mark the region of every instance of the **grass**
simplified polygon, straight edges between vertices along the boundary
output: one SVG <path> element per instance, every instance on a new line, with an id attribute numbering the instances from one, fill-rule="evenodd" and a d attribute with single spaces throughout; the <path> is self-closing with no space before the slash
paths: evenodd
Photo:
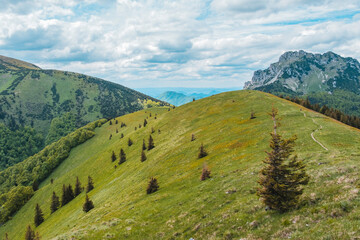
<path id="1" fill-rule="evenodd" d="M 353 239 L 360 236 L 358 226 L 360 219 L 358 174 L 360 150 L 360 135 L 359 131 L 290 102 L 265 93 L 244 90 L 220 94 L 184 105 L 170 111 L 166 108 L 147 109 L 117 118 L 119 125 L 105 124 L 96 131 L 96 136 L 72 150 L 70 155 L 41 186 L 32 199 L 8 222 L 0 228 L 0 237 L 7 232 L 10 239 L 23 239 L 26 225 L 33 222 L 35 204 L 39 203 L 47 219 L 36 229 L 44 239 L 185 239 L 196 239 L 281 239 L 285 238 L 302 239 Z M 285 138 L 297 134 L 296 153 L 305 161 L 311 181 L 305 190 L 300 208 L 284 214 L 266 211 L 255 193 L 258 176 L 269 142 L 272 123 L 268 113 L 273 105 L 278 108 L 282 121 L 280 132 Z M 81 209 L 85 198 L 84 193 L 50 216 L 50 200 L 53 190 L 60 196 L 62 184 L 74 184 L 77 175 L 84 186 L 88 175 L 94 178 L 95 188 L 89 195 L 96 208 L 85 214 Z M 144 162 L 140 161 L 142 139 L 148 139 L 152 126 L 156 131 L 153 135 L 156 147 L 146 153 L 148 159 Z M 112 150 L 119 154 L 120 148 L 124 148 L 128 160 L 115 169 L 111 159 Z M 153 176 L 157 178 L 160 186 L 159 191 L 148 196 L 145 191 L 148 181 Z M 206 162 L 213 177 L 205 181 L 200 181 L 202 167 Z M 325 150 L 311 139 L 310 133 L 319 125 L 324 126 L 314 136 L 330 150 Z M 201 159 L 197 159 L 198 149 L 202 142 L 210 155 Z M 147 116 L 148 126 L 134 130 Z M 134 141 L 134 145 L 127 147 L 128 136 Z M 249 120 L 252 109 L 256 114 L 256 119 Z M 120 128 L 120 122 L 126 122 L 127 128 Z M 190 141 L 193 132 L 196 137 L 196 141 Z M 122 132 L 126 136 L 120 139 Z M 115 133 L 117 127 L 120 133 Z M 113 138 L 108 140 L 111 133 Z"/>

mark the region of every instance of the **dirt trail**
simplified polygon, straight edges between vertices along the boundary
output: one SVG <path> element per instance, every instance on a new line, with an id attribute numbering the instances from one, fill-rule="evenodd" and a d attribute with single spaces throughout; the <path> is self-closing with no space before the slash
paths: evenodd
<path id="1" fill-rule="evenodd" d="M 319 126 L 319 128 L 315 130 L 311 133 L 311 138 L 317 143 L 324 149 L 327 151 L 328 151 L 328 148 L 327 148 L 320 142 L 314 137 L 314 133 L 317 132 L 317 131 L 322 129 L 322 125 L 317 124 L 314 119 L 312 119 L 313 123 Z M 304 111 L 303 113 L 305 118 L 307 117 Z"/>

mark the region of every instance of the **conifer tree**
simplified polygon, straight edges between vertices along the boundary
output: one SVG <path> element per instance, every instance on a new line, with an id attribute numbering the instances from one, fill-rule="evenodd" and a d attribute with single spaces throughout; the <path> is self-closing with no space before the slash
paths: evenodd
<path id="1" fill-rule="evenodd" d="M 70 183 L 66 189 L 67 196 L 68 202 L 69 202 L 75 198 L 75 195 L 71 185 Z"/>
<path id="2" fill-rule="evenodd" d="M 112 125 L 112 121 L 110 119 L 109 124 L 110 125 Z"/>
<path id="3" fill-rule="evenodd" d="M 121 147 L 120 153 L 120 157 L 119 164 L 121 164 L 125 162 L 126 160 L 126 155 L 123 149 Z"/>
<path id="4" fill-rule="evenodd" d="M 147 149 L 144 138 L 143 141 L 142 150 L 146 150 Z"/>
<path id="5" fill-rule="evenodd" d="M 152 177 L 149 182 L 148 184 L 147 191 L 146 189 L 147 194 L 150 194 L 156 192 L 159 188 L 159 186 L 156 178 Z"/>
<path id="6" fill-rule="evenodd" d="M 94 184 L 92 179 L 91 176 L 88 176 L 88 183 L 86 189 L 86 193 L 90 192 L 93 188 L 94 190 Z"/>
<path id="7" fill-rule="evenodd" d="M 141 162 L 143 162 L 147 160 L 147 158 L 144 150 L 142 148 L 141 157 Z"/>
<path id="8" fill-rule="evenodd" d="M 151 131 L 152 134 L 155 133 L 155 130 L 152 126 Z"/>
<path id="9" fill-rule="evenodd" d="M 51 200 L 51 203 L 50 207 L 51 213 L 53 213 L 58 209 L 60 205 L 59 198 L 56 194 L 57 193 L 53 192 Z"/>
<path id="10" fill-rule="evenodd" d="M 109 139 L 110 141 L 112 138 L 112 134 L 110 134 Z"/>
<path id="11" fill-rule="evenodd" d="M 283 139 L 277 132 L 277 128 L 279 125 L 277 116 L 278 110 L 273 107 L 270 115 L 274 123 L 270 144 L 271 151 L 267 153 L 267 157 L 263 162 L 266 164 L 260 172 L 260 178 L 258 182 L 260 186 L 256 192 L 266 206 L 271 209 L 283 212 L 293 209 L 298 204 L 300 196 L 303 192 L 301 185 L 307 185 L 309 178 L 305 171 L 305 164 L 300 160 L 298 160 L 296 155 L 293 155 L 296 135 L 289 139 Z"/>
<path id="12" fill-rule="evenodd" d="M 39 204 L 36 204 L 35 211 L 34 222 L 36 227 L 40 225 L 43 221 L 44 223 L 44 219 L 42 211 L 40 208 Z"/>
<path id="13" fill-rule="evenodd" d="M 116 133 L 118 133 L 119 132 L 117 128 L 116 129 Z"/>
<path id="14" fill-rule="evenodd" d="M 122 132 L 121 134 L 121 138 L 124 138 L 124 134 Z"/>
<path id="15" fill-rule="evenodd" d="M 133 144 L 133 142 L 130 137 L 128 140 L 128 146 L 132 146 Z"/>
<path id="16" fill-rule="evenodd" d="M 76 177 L 76 180 L 74 192 L 75 197 L 79 195 L 82 191 L 81 182 L 80 182 L 78 177 Z"/>
<path id="17" fill-rule="evenodd" d="M 210 169 L 205 165 L 204 164 L 200 180 L 203 181 L 211 177 L 210 175 L 211 173 Z"/>
<path id="18" fill-rule="evenodd" d="M 65 184 L 63 184 L 62 193 L 61 202 L 61 206 L 63 206 L 67 204 L 68 203 L 67 194 L 67 190 Z"/>
<path id="19" fill-rule="evenodd" d="M 147 124 L 147 120 L 145 118 L 144 121 L 143 125 L 145 128 Z"/>
<path id="20" fill-rule="evenodd" d="M 83 205 L 83 211 L 86 212 L 87 212 L 94 208 L 94 204 L 93 203 L 89 198 L 87 194 L 86 193 L 85 203 Z"/>
<path id="21" fill-rule="evenodd" d="M 202 143 L 199 149 L 199 151 L 198 158 L 202 158 L 208 155 L 208 154 L 205 149 L 203 145 Z"/>
<path id="22" fill-rule="evenodd" d="M 151 135 L 149 136 L 148 145 L 148 151 L 154 148 L 155 147 L 154 142 L 154 141 Z"/>
<path id="23" fill-rule="evenodd" d="M 142 126 L 141 123 L 140 125 L 139 123 L 139 130 Z"/>
<path id="24" fill-rule="evenodd" d="M 33 182 L 32 187 L 34 191 L 37 191 L 39 187 L 39 184 L 37 179 L 36 178 Z"/>
<path id="25" fill-rule="evenodd" d="M 26 229 L 25 238 L 25 240 L 35 240 L 35 233 L 32 229 L 30 225 L 28 225 Z"/>
<path id="26" fill-rule="evenodd" d="M 115 123 L 116 124 L 118 124 L 118 120 L 116 118 Z"/>
<path id="27" fill-rule="evenodd" d="M 113 163 L 116 159 L 116 156 L 114 151 L 112 151 L 112 154 L 111 159 Z"/>
<path id="28" fill-rule="evenodd" d="M 152 117 L 152 115 L 150 111 L 149 117 Z"/>
<path id="29" fill-rule="evenodd" d="M 191 141 L 195 141 L 196 140 L 195 135 L 196 134 L 192 134 L 191 137 Z"/>

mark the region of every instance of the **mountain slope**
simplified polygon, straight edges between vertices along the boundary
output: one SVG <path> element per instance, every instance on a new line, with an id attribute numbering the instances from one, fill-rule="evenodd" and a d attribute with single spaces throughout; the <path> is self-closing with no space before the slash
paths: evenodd
<path id="1" fill-rule="evenodd" d="M 172 91 L 168 91 L 163 93 L 158 97 L 158 98 L 163 101 L 168 102 L 176 106 L 179 106 L 189 102 L 193 101 L 193 97 L 192 96 L 188 96 L 182 93 L 180 93 Z"/>
<path id="2" fill-rule="evenodd" d="M 45 138 L 48 134 L 53 119 L 56 119 L 52 126 L 58 126 L 62 129 L 57 129 L 53 127 L 51 134 L 46 140 L 46 144 L 53 142 L 64 136 L 79 127 L 101 118 L 111 118 L 117 116 L 122 115 L 143 109 L 147 104 L 147 100 L 151 100 L 155 104 L 163 105 L 165 103 L 123 86 L 100 79 L 76 73 L 53 70 L 44 70 L 32 64 L 6 57 L 0 55 L 0 122 L 6 125 L 10 130 L 14 131 L 24 126 L 28 126 L 33 128 Z M 19 156 L 15 162 L 25 159 Z M 12 163 L 0 164 L 2 166 L 14 164 Z M 69 120 L 74 121 L 68 124 Z M 2 138 L 7 136 L 0 136 Z"/>
<path id="3" fill-rule="evenodd" d="M 254 89 L 272 93 L 277 95 L 296 96 L 309 99 L 312 104 L 326 105 L 330 107 L 338 109 L 349 115 L 354 115 L 359 116 L 360 102 L 359 98 L 360 94 L 360 64 L 356 59 L 342 57 L 332 52 L 328 52 L 323 54 L 313 54 L 302 51 L 296 52 L 287 52 L 282 55 L 278 62 L 271 64 L 268 69 L 255 71 L 252 80 L 245 83 L 244 89 Z"/>
<path id="4" fill-rule="evenodd" d="M 287 52 L 282 55 L 277 63 L 272 63 L 268 69 L 256 71 L 251 81 L 245 83 L 244 89 L 254 89 L 274 84 L 275 83 L 280 82 L 282 86 L 294 92 L 304 94 L 315 92 L 324 92 L 322 91 L 332 92 L 337 89 L 347 90 L 356 93 L 360 93 L 360 64 L 356 59 L 350 58 L 344 58 L 332 52 L 328 52 L 323 54 L 313 54 L 302 51 L 296 52 Z"/>
<path id="5" fill-rule="evenodd" d="M 170 111 L 166 108 L 147 109 L 117 118 L 119 122 L 125 122 L 127 127 L 107 123 L 96 129 L 94 137 L 72 150 L 69 157 L 41 184 L 40 188 L 26 205 L 8 222 L 0 228 L 0 237 L 7 232 L 10 239 L 20 239 L 24 237 L 26 225 L 33 222 L 35 204 L 39 203 L 45 214 L 45 221 L 36 229 L 44 239 L 187 239 L 240 239 L 281 239 L 290 237 L 296 239 L 348 239 L 357 237 L 360 233 L 357 225 L 360 209 L 358 168 L 360 155 L 360 132 L 357 130 L 287 101 L 262 92 L 244 90 L 220 94 L 190 103 Z M 266 212 L 255 193 L 256 183 L 269 142 L 272 122 L 267 114 L 273 106 L 278 107 L 283 126 L 279 130 L 283 137 L 298 136 L 296 151 L 305 162 L 312 182 L 305 189 L 302 207 L 283 214 Z M 50 200 L 53 190 L 60 196 L 63 184 L 74 184 L 77 175 L 84 186 L 89 175 L 94 178 L 95 188 L 88 194 L 96 207 L 86 214 L 81 210 L 85 197 L 85 192 L 50 216 Z M 156 147 L 147 153 L 147 161 L 139 162 L 143 139 L 148 139 L 152 127 L 156 132 L 152 134 Z M 149 178 L 154 176 L 158 178 L 160 191 L 147 196 L 145 191 Z M 114 150 L 118 156 L 121 147 L 125 150 L 128 161 L 114 168 L 119 158 L 112 164 L 110 155 Z M 212 178 L 203 182 L 199 181 L 202 166 L 206 163 L 212 171 Z M 197 158 L 198 149 L 202 142 L 210 155 L 201 159 Z M 134 131 L 147 117 L 148 125 Z M 251 111 L 256 112 L 256 119 L 249 120 Z M 127 141 L 130 136 L 135 145 L 128 146 Z M 313 140 L 312 136 L 329 150 L 325 149 Z M 191 134 L 195 134 L 196 140 L 190 142 Z M 125 133 L 125 138 L 121 138 L 120 133 Z"/>

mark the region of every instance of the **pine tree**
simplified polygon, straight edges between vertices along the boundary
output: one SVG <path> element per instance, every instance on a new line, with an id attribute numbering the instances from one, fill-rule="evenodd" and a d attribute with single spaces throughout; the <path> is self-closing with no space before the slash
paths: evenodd
<path id="1" fill-rule="evenodd" d="M 111 159 L 113 163 L 116 159 L 116 156 L 114 151 L 112 151 L 112 154 Z"/>
<path id="2" fill-rule="evenodd" d="M 67 204 L 68 203 L 67 194 L 67 189 L 65 185 L 66 184 L 63 184 L 62 193 L 61 202 L 61 206 L 63 206 Z"/>
<path id="3" fill-rule="evenodd" d="M 199 151 L 198 158 L 202 158 L 208 155 L 208 154 L 205 149 L 203 145 L 202 143 L 199 149 Z"/>
<path id="4" fill-rule="evenodd" d="M 155 133 L 155 130 L 152 126 L 151 131 L 152 134 Z"/>
<path id="5" fill-rule="evenodd" d="M 147 149 L 144 138 L 143 141 L 142 150 L 146 150 Z"/>
<path id="6" fill-rule="evenodd" d="M 270 114 L 274 123 L 270 144 L 271 151 L 267 153 L 267 157 L 263 162 L 266 164 L 260 172 L 260 178 L 258 182 L 260 186 L 256 192 L 266 206 L 271 209 L 283 212 L 293 209 L 298 204 L 300 196 L 303 192 L 301 185 L 307 185 L 309 178 L 305 171 L 305 166 L 301 160 L 298 160 L 296 155 L 293 155 L 296 135 L 289 139 L 284 139 L 276 132 L 279 125 L 277 116 L 278 110 L 274 108 Z"/>
<path id="7" fill-rule="evenodd" d="M 90 192 L 93 188 L 94 190 L 94 186 L 93 181 L 91 177 L 92 176 L 88 176 L 88 183 L 86 189 L 86 193 Z"/>
<path id="8" fill-rule="evenodd" d="M 81 182 L 80 182 L 78 177 L 76 177 L 76 180 L 74 192 L 75 197 L 79 195 L 82 191 Z"/>
<path id="9" fill-rule="evenodd" d="M 32 187 L 34 191 L 37 191 L 39 187 L 38 181 L 36 178 L 33 182 Z"/>
<path id="10" fill-rule="evenodd" d="M 195 135 L 196 134 L 192 134 L 191 137 L 191 141 L 192 141 L 196 140 Z"/>
<path id="11" fill-rule="evenodd" d="M 141 157 L 141 162 L 143 162 L 147 160 L 147 158 L 144 150 L 142 148 Z"/>
<path id="12" fill-rule="evenodd" d="M 50 207 L 51 213 L 54 213 L 59 207 L 60 206 L 59 197 L 58 198 L 56 194 L 54 191 L 51 199 L 51 203 Z"/>
<path id="13" fill-rule="evenodd" d="M 116 118 L 115 123 L 116 124 L 118 124 L 118 120 Z"/>
<path id="14" fill-rule="evenodd" d="M 68 202 L 69 202 L 75 198 L 75 195 L 71 185 L 69 184 L 67 188 L 66 187 L 66 191 Z"/>
<path id="15" fill-rule="evenodd" d="M 112 125 L 112 121 L 110 119 L 109 124 L 110 125 Z"/>
<path id="16" fill-rule="evenodd" d="M 148 184 L 147 191 L 146 189 L 147 194 L 150 194 L 156 192 L 159 188 L 159 184 L 158 186 L 157 179 L 153 177 L 152 177 L 149 182 Z"/>
<path id="17" fill-rule="evenodd" d="M 110 134 L 109 139 L 110 141 L 112 138 L 112 134 Z"/>
<path id="18" fill-rule="evenodd" d="M 121 134 L 121 138 L 124 138 L 124 134 L 122 132 Z"/>
<path id="19" fill-rule="evenodd" d="M 130 137 L 128 140 L 128 146 L 132 146 L 133 144 L 133 142 Z"/>
<path id="20" fill-rule="evenodd" d="M 43 221 L 44 223 L 44 219 L 42 211 L 40 208 L 39 204 L 36 204 L 35 211 L 34 222 L 36 227 L 40 225 Z"/>
<path id="21" fill-rule="evenodd" d="M 126 155 L 123 149 L 121 148 L 120 152 L 120 156 L 119 165 L 125 162 L 126 160 Z"/>
<path id="22" fill-rule="evenodd" d="M 147 124 L 147 120 L 145 118 L 144 121 L 143 125 L 145 128 Z"/>
<path id="23" fill-rule="evenodd" d="M 83 205 L 83 211 L 86 212 L 87 212 L 94 208 L 94 206 L 93 202 L 89 199 L 88 195 L 86 195 L 85 203 Z"/>
<path id="24" fill-rule="evenodd" d="M 28 225 L 26 229 L 25 238 L 25 240 L 35 240 L 35 233 L 32 229 L 30 225 Z"/>
<path id="25" fill-rule="evenodd" d="M 149 136 L 148 145 L 148 151 L 154 148 L 155 147 L 154 142 L 154 141 L 151 135 Z"/>
<path id="26" fill-rule="evenodd" d="M 200 180 L 203 181 L 211 177 L 211 175 L 210 177 L 211 172 L 207 166 L 205 165 L 204 164 Z"/>

